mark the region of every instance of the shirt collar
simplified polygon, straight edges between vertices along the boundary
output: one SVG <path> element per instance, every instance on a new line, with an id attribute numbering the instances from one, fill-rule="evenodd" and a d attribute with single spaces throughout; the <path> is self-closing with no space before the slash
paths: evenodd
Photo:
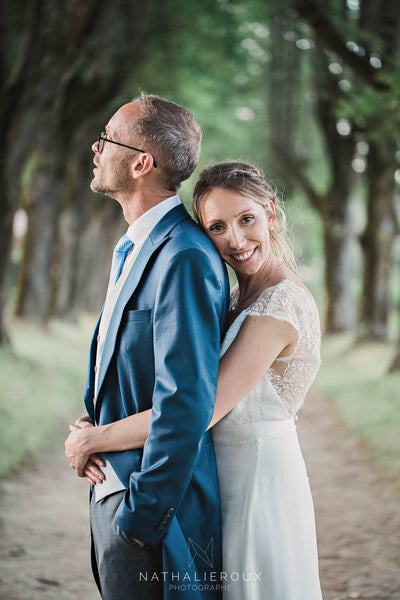
<path id="1" fill-rule="evenodd" d="M 132 224 L 128 228 L 126 235 L 134 242 L 135 246 L 142 245 L 153 229 L 164 216 L 168 212 L 173 208 L 181 203 L 181 202 L 177 194 L 162 201 L 147 211 Z"/>

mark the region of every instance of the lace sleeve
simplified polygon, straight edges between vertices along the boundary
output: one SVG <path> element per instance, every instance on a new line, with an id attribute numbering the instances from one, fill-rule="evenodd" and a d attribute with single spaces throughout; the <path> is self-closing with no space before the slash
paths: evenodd
<path id="1" fill-rule="evenodd" d="M 271 316 L 277 319 L 289 322 L 299 332 L 299 323 L 301 319 L 299 313 L 302 305 L 304 305 L 305 297 L 305 293 L 303 289 L 296 285 L 287 285 L 292 282 L 285 280 L 276 286 L 266 289 L 255 302 L 246 311 L 249 316 Z"/>
<path id="2" fill-rule="evenodd" d="M 320 353 L 321 333 L 317 307 L 310 293 L 303 287 L 285 278 L 277 284 L 263 291 L 257 300 L 250 306 L 242 311 L 232 324 L 224 341 L 223 351 L 224 353 L 237 334 L 247 315 L 258 317 L 269 316 L 289 323 L 296 329 L 298 339 L 295 347 L 290 355 L 278 356 L 266 371 L 265 375 L 222 421 L 229 427 L 229 423 L 247 423 L 294 416 L 302 404 L 306 394 L 313 382 L 320 366 Z M 231 301 L 236 302 L 238 297 L 238 288 L 233 290 Z"/>
<path id="3" fill-rule="evenodd" d="M 289 322 L 298 332 L 298 341 L 295 352 L 296 354 L 311 355 L 319 358 L 321 339 L 321 334 L 319 322 L 318 311 L 314 301 L 310 295 L 301 287 L 289 280 L 284 280 L 275 286 L 264 291 L 256 301 L 256 302 L 247 309 L 247 314 L 253 316 L 271 316 L 275 318 Z"/>

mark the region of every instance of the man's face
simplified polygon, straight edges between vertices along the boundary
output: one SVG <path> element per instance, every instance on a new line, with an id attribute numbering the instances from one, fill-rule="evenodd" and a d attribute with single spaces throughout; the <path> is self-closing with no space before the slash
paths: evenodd
<path id="1" fill-rule="evenodd" d="M 125 191 L 135 183 L 130 174 L 130 168 L 132 152 L 123 147 L 113 144 L 105 142 L 101 153 L 98 152 L 98 145 L 96 141 L 91 147 L 95 155 L 93 160 L 95 167 L 93 171 L 94 175 L 93 179 L 90 185 L 92 191 L 105 194 L 114 198 L 120 193 Z M 108 139 L 131 145 L 131 140 L 128 139 L 128 124 L 132 125 L 132 122 L 138 113 L 138 109 L 135 103 L 130 103 L 121 107 L 112 117 L 106 126 L 105 130 Z"/>

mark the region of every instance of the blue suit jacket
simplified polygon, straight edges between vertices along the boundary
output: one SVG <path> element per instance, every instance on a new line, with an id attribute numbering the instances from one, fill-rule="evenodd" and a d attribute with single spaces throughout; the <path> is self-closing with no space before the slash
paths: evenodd
<path id="1" fill-rule="evenodd" d="M 148 438 L 142 450 L 108 453 L 109 460 L 127 490 L 116 516 L 117 523 L 126 534 L 154 545 L 163 540 L 164 571 L 168 572 L 164 586 L 165 599 L 219 598 L 218 573 L 221 567 L 221 540 L 219 494 L 215 458 L 211 435 L 206 429 L 211 419 L 215 400 L 221 338 L 224 332 L 229 302 L 229 286 L 226 271 L 210 240 L 191 219 L 182 204 L 166 214 L 152 231 L 142 247 L 120 293 L 110 323 L 99 368 L 98 393 L 94 399 L 94 369 L 97 345 L 98 323 L 92 341 L 85 398 L 86 407 L 93 423 L 101 425 L 152 408 L 152 419 Z M 209 587 L 209 591 L 204 591 L 203 584 Z"/>

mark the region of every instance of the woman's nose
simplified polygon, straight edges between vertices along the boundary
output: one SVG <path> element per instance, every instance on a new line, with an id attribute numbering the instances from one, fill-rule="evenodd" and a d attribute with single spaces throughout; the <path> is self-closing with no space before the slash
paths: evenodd
<path id="1" fill-rule="evenodd" d="M 245 236 L 244 236 L 242 231 L 238 228 L 233 227 L 230 229 L 229 236 L 229 244 L 232 249 L 241 249 L 245 244 Z"/>

